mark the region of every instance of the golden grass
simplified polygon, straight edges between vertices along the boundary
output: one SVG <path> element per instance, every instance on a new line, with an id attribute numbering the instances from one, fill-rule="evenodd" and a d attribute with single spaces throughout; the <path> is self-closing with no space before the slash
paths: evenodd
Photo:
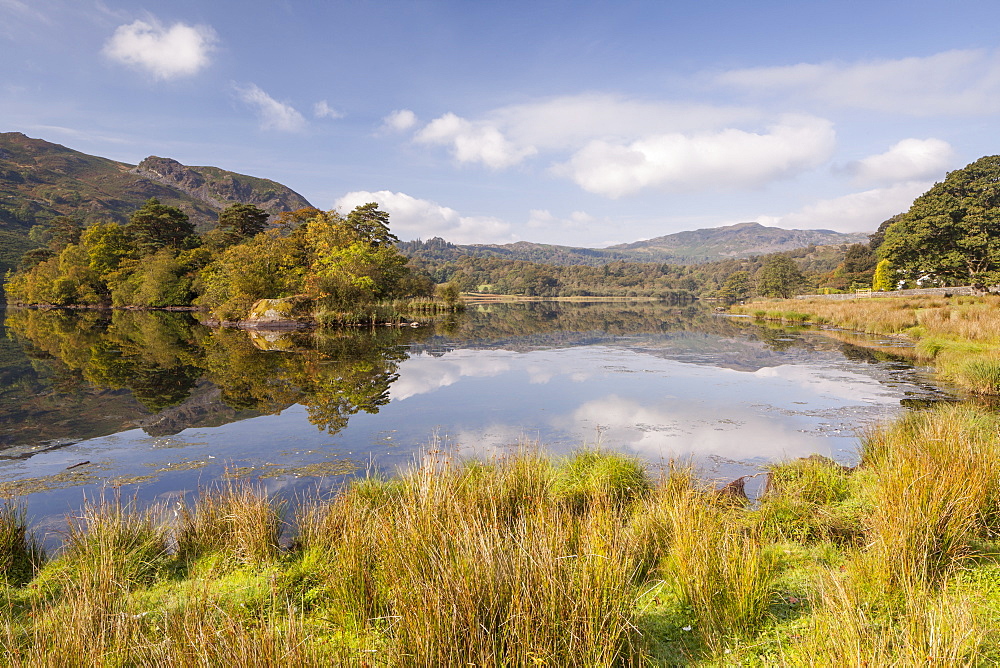
<path id="1" fill-rule="evenodd" d="M 1000 418 L 971 407 L 951 407 L 916 415 L 871 431 L 863 438 L 861 467 L 851 471 L 820 457 L 775 465 L 768 493 L 758 504 L 741 503 L 704 487 L 687 470 L 670 470 L 654 482 L 639 463 L 620 454 L 584 452 L 563 460 L 530 453 L 478 462 L 457 461 L 437 453 L 395 479 L 360 479 L 329 499 L 305 499 L 295 512 L 295 540 L 281 548 L 282 503 L 243 483 L 210 492 L 177 516 L 115 500 L 88 504 L 69 525 L 66 546 L 28 582 L 0 587 L 0 652 L 11 666 L 193 666 L 215 665 L 500 666 L 767 665 L 861 666 L 990 664 L 1000 659 L 1000 641 L 988 632 L 1000 618 L 1000 562 L 994 541 L 1000 533 Z M 8 519 L 23 542 L 32 540 L 16 512 Z"/>
<path id="2" fill-rule="evenodd" d="M 1000 296 L 987 295 L 979 297 L 960 296 L 944 297 L 935 296 L 841 300 L 807 299 L 763 301 L 744 306 L 734 306 L 732 311 L 775 320 L 803 321 L 797 314 L 804 313 L 809 321 L 862 332 L 907 338 L 916 344 L 911 355 L 923 361 L 932 362 L 943 377 L 971 393 L 988 395 L 1000 394 L 1000 327 Z M 788 313 L 796 314 L 795 318 L 789 319 Z M 897 349 L 897 354 L 907 354 Z"/>

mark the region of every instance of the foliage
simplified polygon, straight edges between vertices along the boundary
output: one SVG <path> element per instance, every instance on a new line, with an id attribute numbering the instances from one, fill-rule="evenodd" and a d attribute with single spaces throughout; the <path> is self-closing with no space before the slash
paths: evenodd
<path id="1" fill-rule="evenodd" d="M 1000 156 L 986 156 L 961 169 L 948 173 L 944 180 L 916 199 L 907 213 L 885 230 L 884 242 L 879 248 L 879 256 L 890 261 L 908 279 L 914 281 L 926 279 L 941 285 L 958 285 L 972 283 L 990 285 L 1000 282 Z"/>
<path id="2" fill-rule="evenodd" d="M 188 273 L 188 267 L 180 260 L 176 251 L 169 248 L 165 248 L 153 254 L 145 257 L 128 276 L 112 289 L 112 303 L 116 306 L 140 306 L 153 307 L 184 306 L 191 303 L 191 295 L 192 279 Z"/>
<path id="3" fill-rule="evenodd" d="M 277 230 L 269 230 L 239 244 L 227 248 L 200 272 L 195 288 L 199 294 L 193 303 L 207 308 L 220 320 L 235 320 L 245 317 L 254 302 L 262 298 L 279 298 L 301 293 L 308 255 L 300 231 L 283 237 Z"/>
<path id="4" fill-rule="evenodd" d="M 267 212 L 252 204 L 236 203 L 230 205 L 219 214 L 217 227 L 231 230 L 241 237 L 252 237 L 264 231 L 267 227 L 269 216 Z"/>
<path id="5" fill-rule="evenodd" d="M 122 227 L 110 221 L 97 221 L 80 231 L 68 221 L 48 236 L 50 246 L 8 277 L 7 286 L 12 301 L 25 304 L 142 306 L 151 308 L 196 305 L 210 310 L 215 318 L 223 321 L 245 319 L 255 301 L 298 295 L 309 302 L 316 319 L 333 324 L 366 320 L 379 311 L 377 306 L 392 299 L 431 295 L 434 287 L 428 277 L 413 274 L 388 227 L 388 215 L 372 203 L 357 208 L 345 218 L 337 213 L 305 209 L 287 213 L 281 227 L 265 230 L 267 214 L 253 205 L 235 204 L 220 215 L 220 227 L 199 238 L 193 235 L 193 228 L 181 210 L 163 205 L 153 198 L 133 214 L 128 225 Z"/>
<path id="6" fill-rule="evenodd" d="M 178 208 L 161 204 L 156 198 L 150 198 L 144 205 L 132 213 L 124 230 L 126 234 L 135 245 L 145 253 L 155 252 L 163 248 L 179 249 L 190 244 L 195 233 L 195 228 L 185 213 Z"/>
<path id="7" fill-rule="evenodd" d="M 757 273 L 756 278 L 759 294 L 768 297 L 788 298 L 796 294 L 804 282 L 805 278 L 794 262 L 788 256 L 777 254 L 768 257 L 764 264 Z"/>
<path id="8" fill-rule="evenodd" d="M 887 259 L 883 259 L 878 262 L 875 270 L 872 282 L 872 289 L 879 292 L 895 290 L 895 285 L 893 280 L 895 273 L 892 267 L 891 262 Z"/>
<path id="9" fill-rule="evenodd" d="M 752 293 L 751 277 L 748 271 L 743 270 L 734 272 L 728 276 L 725 282 L 719 289 L 719 296 L 728 303 L 733 303 L 742 301 L 750 297 Z"/>

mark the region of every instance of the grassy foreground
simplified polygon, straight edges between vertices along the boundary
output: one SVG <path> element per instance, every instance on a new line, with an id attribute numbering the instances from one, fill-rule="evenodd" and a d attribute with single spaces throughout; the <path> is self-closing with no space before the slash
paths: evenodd
<path id="1" fill-rule="evenodd" d="M 731 307 L 733 312 L 799 324 L 807 322 L 826 324 L 864 332 L 905 337 L 915 341 L 914 356 L 921 362 L 933 363 L 937 371 L 947 380 L 972 393 L 986 395 L 1000 395 L 1000 295 L 978 296 L 883 298 L 842 300 L 808 299 L 766 301 Z"/>
<path id="2" fill-rule="evenodd" d="M 119 499 L 90 504 L 68 522 L 64 549 L 47 560 L 26 529 L 24 513 L 11 501 L 0 511 L 1 653 L 12 666 L 201 666 L 210 665 L 499 666 L 764 665 L 769 666 L 993 665 L 1000 660 L 1000 639 L 989 633 L 1000 620 L 1000 418 L 975 408 L 952 406 L 916 414 L 864 436 L 861 465 L 851 471 L 819 456 L 775 466 L 763 501 L 755 505 L 702 487 L 688 471 L 672 470 L 652 480 L 635 460 L 616 454 L 588 451 L 560 461 L 531 453 L 483 462 L 453 461 L 438 453 L 400 478 L 359 480 L 333 498 L 304 500 L 294 512 L 245 485 L 204 494 L 193 508 L 137 510 Z"/>

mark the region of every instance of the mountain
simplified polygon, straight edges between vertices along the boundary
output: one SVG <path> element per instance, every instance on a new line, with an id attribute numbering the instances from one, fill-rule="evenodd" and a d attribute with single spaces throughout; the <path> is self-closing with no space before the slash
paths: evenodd
<path id="1" fill-rule="evenodd" d="M 28 230 L 32 225 L 46 222 L 59 215 L 77 215 L 86 223 L 98 219 L 111 219 L 126 222 L 129 214 L 151 197 L 155 197 L 165 204 L 178 207 L 187 213 L 199 231 L 210 229 L 216 222 L 218 212 L 233 202 L 253 204 L 271 213 L 311 206 L 307 200 L 289 188 L 271 180 L 249 176 L 212 167 L 189 167 L 171 159 L 152 156 L 135 165 L 90 155 L 39 139 L 30 138 L 19 132 L 0 133 L 0 231 Z"/>
<path id="2" fill-rule="evenodd" d="M 438 238 L 399 244 L 404 253 L 435 262 L 453 261 L 464 255 L 527 261 L 549 264 L 599 266 L 614 261 L 692 264 L 796 250 L 814 246 L 838 246 L 868 242 L 868 233 L 841 233 L 829 230 L 785 230 L 749 222 L 734 225 L 675 233 L 648 240 L 596 249 L 533 243 L 524 241 L 508 244 L 489 244 L 455 245 Z"/>
<path id="3" fill-rule="evenodd" d="M 280 183 L 211 167 L 188 167 L 172 159 L 150 156 L 137 166 L 87 154 L 17 132 L 0 133 L 0 278 L 9 269 L 15 267 L 23 253 L 38 245 L 27 237 L 31 226 L 47 223 L 57 215 L 77 216 L 83 224 L 104 218 L 126 223 L 129 215 L 151 197 L 156 197 L 164 204 L 178 207 L 188 215 L 198 231 L 210 230 L 216 223 L 218 213 L 231 203 L 253 204 L 272 214 L 312 206 L 305 198 Z M 4 295 L 0 285 L 0 302 Z"/>
<path id="4" fill-rule="evenodd" d="M 605 250 L 632 252 L 637 258 L 645 256 L 654 261 L 661 261 L 661 257 L 687 258 L 689 263 L 768 254 L 816 245 L 817 246 L 867 243 L 869 233 L 842 233 L 829 230 L 790 230 L 764 226 L 752 221 L 733 225 L 675 233 L 643 241 L 612 246 Z"/>

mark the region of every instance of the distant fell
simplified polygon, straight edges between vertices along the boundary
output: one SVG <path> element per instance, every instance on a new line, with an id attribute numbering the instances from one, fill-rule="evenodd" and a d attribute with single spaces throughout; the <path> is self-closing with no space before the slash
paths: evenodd
<path id="1" fill-rule="evenodd" d="M 808 230 L 791 230 L 765 226 L 755 222 L 747 222 L 732 225 L 681 232 L 632 243 L 611 246 L 605 250 L 630 252 L 639 260 L 643 255 L 656 262 L 663 256 L 686 259 L 690 262 L 700 262 L 768 254 L 812 246 L 819 246 L 866 243 L 870 233 L 842 233 L 826 229 Z"/>
<path id="2" fill-rule="evenodd" d="M 791 251 L 810 247 L 838 246 L 868 242 L 868 233 L 841 233 L 829 230 L 787 230 L 748 222 L 734 225 L 681 232 L 643 241 L 600 248 L 586 248 L 534 243 L 523 241 L 507 244 L 484 244 L 456 245 L 439 238 L 399 244 L 404 252 L 430 261 L 456 261 L 460 256 L 491 257 L 548 264 L 598 266 L 616 261 L 637 262 L 655 262 L 675 264 L 695 264 Z"/>
<path id="3" fill-rule="evenodd" d="M 165 204 L 178 207 L 188 215 L 200 232 L 215 226 L 218 212 L 233 203 L 253 204 L 271 213 L 311 206 L 305 198 L 278 182 L 206 166 L 196 167 L 186 166 L 172 159 L 152 156 L 135 165 L 86 154 L 61 145 L 29 137 L 19 132 L 0 133 L 0 226 L 9 230 L 28 230 L 32 225 L 45 223 L 59 215 L 75 215 L 84 223 L 99 219 L 110 219 L 125 222 L 129 214 L 153 196 Z"/>

